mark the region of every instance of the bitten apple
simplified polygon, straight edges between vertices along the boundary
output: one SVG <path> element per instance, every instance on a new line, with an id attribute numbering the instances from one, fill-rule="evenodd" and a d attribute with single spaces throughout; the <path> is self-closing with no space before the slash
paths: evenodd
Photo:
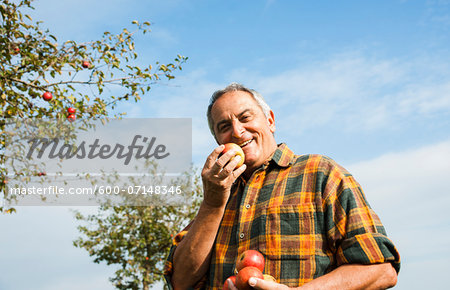
<path id="1" fill-rule="evenodd" d="M 230 279 L 234 285 L 235 283 L 236 285 L 236 276 L 232 275 L 234 276 L 230 276 L 225 282 L 223 286 L 223 290 L 228 290 L 231 288 L 229 288 L 227 280 Z"/>
<path id="2" fill-rule="evenodd" d="M 237 165 L 236 168 L 239 168 L 243 164 L 245 159 L 245 155 L 241 147 L 238 145 L 234 143 L 228 143 L 224 144 L 225 147 L 219 156 L 219 157 L 224 154 L 230 150 L 235 150 L 236 153 L 235 156 L 240 156 L 241 158 L 241 159 Z M 231 161 L 234 157 L 229 160 Z"/>
<path id="3" fill-rule="evenodd" d="M 52 93 L 50 92 L 44 92 L 42 96 L 43 99 L 48 102 L 49 101 L 52 99 Z"/>
<path id="4" fill-rule="evenodd" d="M 254 288 L 248 284 L 248 280 L 252 277 L 263 279 L 264 277 L 262 273 L 258 268 L 249 266 L 251 267 L 246 267 L 240 270 L 237 275 L 235 284 L 238 289 L 241 290 L 250 290 Z"/>
<path id="5" fill-rule="evenodd" d="M 244 268 L 250 266 L 255 267 L 261 271 L 261 272 L 264 271 L 264 267 L 265 261 L 264 256 L 259 252 L 255 250 L 248 250 L 244 252 L 239 256 L 239 257 L 236 264 L 236 270 L 239 271 Z"/>

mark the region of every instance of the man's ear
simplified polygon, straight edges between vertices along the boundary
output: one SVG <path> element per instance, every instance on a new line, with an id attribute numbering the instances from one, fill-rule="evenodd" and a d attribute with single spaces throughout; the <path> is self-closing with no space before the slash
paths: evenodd
<path id="1" fill-rule="evenodd" d="M 270 110 L 269 115 L 267 118 L 267 119 L 269 126 L 270 129 L 272 133 L 274 133 L 276 128 L 275 125 L 275 121 L 274 114 L 272 110 Z"/>

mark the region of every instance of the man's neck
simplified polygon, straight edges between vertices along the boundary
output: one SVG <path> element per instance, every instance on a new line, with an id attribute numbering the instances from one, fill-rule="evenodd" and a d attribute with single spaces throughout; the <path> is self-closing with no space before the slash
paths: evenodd
<path id="1" fill-rule="evenodd" d="M 252 167 L 248 167 L 242 175 L 245 181 L 248 181 L 251 177 L 255 171 L 256 171 L 260 168 L 266 163 L 267 163 L 272 159 L 274 154 L 278 147 L 279 146 L 275 146 L 275 148 L 272 153 L 268 156 L 262 164 L 256 165 Z"/>

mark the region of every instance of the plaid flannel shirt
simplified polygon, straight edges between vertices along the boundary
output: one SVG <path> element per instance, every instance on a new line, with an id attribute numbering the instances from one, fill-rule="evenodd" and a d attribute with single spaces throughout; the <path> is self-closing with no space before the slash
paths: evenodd
<path id="1" fill-rule="evenodd" d="M 197 284 L 196 288 L 221 289 L 226 279 L 233 274 L 237 257 L 246 250 L 253 249 L 260 251 L 266 259 L 264 273 L 272 275 L 278 282 L 292 287 L 301 285 L 327 273 L 344 264 L 370 264 L 391 262 L 398 273 L 400 266 L 400 259 L 398 251 L 387 236 L 381 221 L 369 205 L 359 185 L 347 171 L 329 158 L 319 155 L 296 155 L 284 144 L 280 144 L 274 154 L 271 160 L 255 171 L 247 183 L 240 177 L 234 184 L 215 242 L 209 270 L 206 276 Z M 186 233 L 187 228 L 175 237 L 164 272 L 169 286 L 172 272 L 172 259 L 176 246 Z"/>

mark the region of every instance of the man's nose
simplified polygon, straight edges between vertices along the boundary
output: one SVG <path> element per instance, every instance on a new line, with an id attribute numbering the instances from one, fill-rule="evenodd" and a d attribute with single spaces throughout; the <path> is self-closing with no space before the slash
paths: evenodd
<path id="1" fill-rule="evenodd" d="M 232 125 L 232 134 L 234 138 L 240 138 L 242 135 L 244 131 L 244 129 L 241 123 L 239 122 L 234 122 Z"/>

